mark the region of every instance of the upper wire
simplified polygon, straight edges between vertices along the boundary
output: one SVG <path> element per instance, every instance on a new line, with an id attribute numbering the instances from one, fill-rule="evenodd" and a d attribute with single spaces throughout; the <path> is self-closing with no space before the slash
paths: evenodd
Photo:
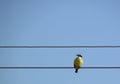
<path id="1" fill-rule="evenodd" d="M 0 48 L 120 48 L 120 46 L 0 46 Z"/>

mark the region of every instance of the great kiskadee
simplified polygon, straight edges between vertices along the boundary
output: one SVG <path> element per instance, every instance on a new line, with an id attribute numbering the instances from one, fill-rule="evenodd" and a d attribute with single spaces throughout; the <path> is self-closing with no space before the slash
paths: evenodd
<path id="1" fill-rule="evenodd" d="M 75 73 L 77 73 L 79 68 L 82 67 L 83 63 L 82 55 L 81 54 L 77 54 L 77 56 L 74 61 L 74 63 Z"/>

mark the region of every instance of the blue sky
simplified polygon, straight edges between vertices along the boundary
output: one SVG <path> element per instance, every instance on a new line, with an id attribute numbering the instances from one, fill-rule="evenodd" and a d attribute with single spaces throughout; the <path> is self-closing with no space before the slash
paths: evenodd
<path id="1" fill-rule="evenodd" d="M 120 4 L 120 0 L 0 0 L 0 45 L 2 46 L 13 45 L 11 46 L 19 45 L 23 45 L 21 46 L 28 45 L 26 46 L 37 45 L 41 46 L 46 45 L 75 45 L 115 45 L 120 45 L 120 38 L 119 40 L 120 32 Z M 96 66 L 120 66 L 120 58 L 119 54 L 120 49 L 108 48 L 103 49 L 95 48 L 96 49 L 80 48 L 69 49 L 64 49 L 0 49 L 0 66 L 62 66 L 66 66 L 70 67 L 73 66 L 73 61 L 76 56 L 76 54 L 80 53 L 83 55 L 84 63 L 83 67 Z M 120 74 L 120 70 L 92 70 L 86 69 L 88 70 L 81 69 L 78 74 L 74 74 L 74 69 L 66 69 L 61 70 L 0 70 L 0 84 L 57 84 L 76 84 L 80 83 L 85 84 L 89 83 L 94 84 L 105 84 L 109 83 L 110 84 L 119 83 Z"/>

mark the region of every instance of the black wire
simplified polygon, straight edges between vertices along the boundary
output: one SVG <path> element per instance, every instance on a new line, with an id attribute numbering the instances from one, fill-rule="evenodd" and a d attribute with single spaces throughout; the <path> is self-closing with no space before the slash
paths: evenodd
<path id="1" fill-rule="evenodd" d="M 0 69 L 73 69 L 75 67 L 0 67 Z M 79 69 L 120 69 L 120 67 L 82 67 Z"/>
<path id="2" fill-rule="evenodd" d="M 0 46 L 0 48 L 120 48 L 120 46 Z"/>

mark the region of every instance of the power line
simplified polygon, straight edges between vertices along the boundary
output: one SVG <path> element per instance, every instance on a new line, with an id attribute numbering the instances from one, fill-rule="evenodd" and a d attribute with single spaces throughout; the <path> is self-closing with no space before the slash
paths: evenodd
<path id="1" fill-rule="evenodd" d="M 120 46 L 0 46 L 0 48 L 120 48 Z"/>
<path id="2" fill-rule="evenodd" d="M 74 69 L 74 67 L 0 67 L 0 69 Z M 82 67 L 79 69 L 120 69 L 120 67 Z"/>

